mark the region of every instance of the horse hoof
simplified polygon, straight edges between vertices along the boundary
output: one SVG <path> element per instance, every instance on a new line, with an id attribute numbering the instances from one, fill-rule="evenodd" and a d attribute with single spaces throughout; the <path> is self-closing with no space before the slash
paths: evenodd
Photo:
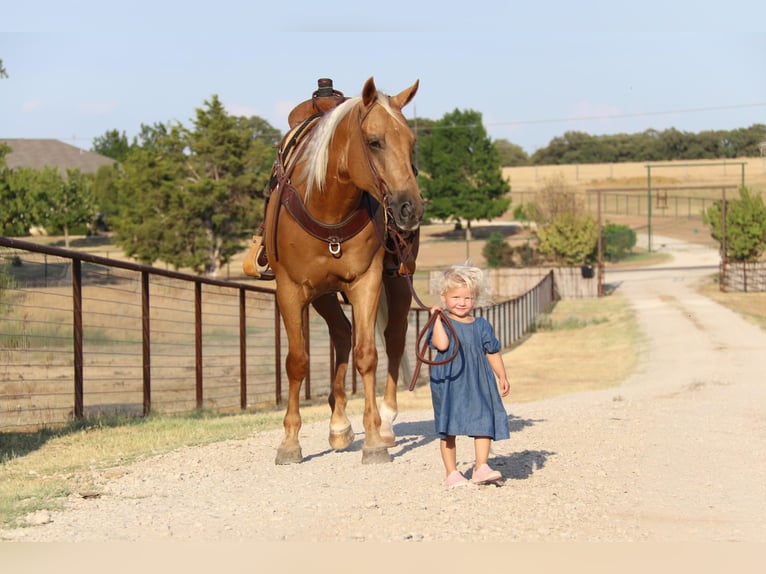
<path id="1" fill-rule="evenodd" d="M 388 463 L 392 460 L 387 447 L 378 447 L 374 448 L 363 448 L 362 459 L 362 464 L 369 464 Z"/>
<path id="2" fill-rule="evenodd" d="M 353 442 L 354 434 L 352 427 L 350 425 L 341 431 L 330 431 L 329 438 L 329 444 L 333 450 L 344 450 L 350 447 Z"/>
<path id="3" fill-rule="evenodd" d="M 275 462 L 276 465 L 283 465 L 301 463 L 303 459 L 300 447 L 291 449 L 279 448 L 277 451 Z"/>

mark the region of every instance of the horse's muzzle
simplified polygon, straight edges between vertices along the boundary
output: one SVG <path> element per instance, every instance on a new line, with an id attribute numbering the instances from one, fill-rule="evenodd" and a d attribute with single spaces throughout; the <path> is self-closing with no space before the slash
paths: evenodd
<path id="1" fill-rule="evenodd" d="M 398 228 L 405 231 L 412 231 L 418 228 L 422 219 L 424 210 L 422 202 L 416 204 L 410 201 L 394 202 L 390 207 L 395 222 Z"/>

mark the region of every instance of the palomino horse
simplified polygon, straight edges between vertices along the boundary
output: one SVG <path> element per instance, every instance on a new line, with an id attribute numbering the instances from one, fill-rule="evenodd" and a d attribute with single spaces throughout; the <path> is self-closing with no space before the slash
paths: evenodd
<path id="1" fill-rule="evenodd" d="M 301 420 L 299 409 L 300 391 L 309 360 L 305 346 L 304 333 L 307 306 L 311 303 L 327 324 L 335 350 L 333 390 L 329 398 L 331 409 L 329 444 L 335 451 L 348 448 L 355 437 L 346 413 L 345 377 L 352 345 L 352 330 L 337 298 L 340 292 L 352 306 L 355 329 L 352 352 L 364 387 L 364 428 L 363 463 L 390 461 L 388 447 L 394 444 L 393 422 L 397 412 L 396 389 L 404 347 L 411 293 L 401 268 L 413 268 L 419 228 L 424 208 L 411 160 L 416 139 L 400 110 L 416 95 L 418 82 L 393 97 L 382 94 L 371 77 L 364 85 L 361 96 L 344 99 L 333 108 L 310 118 L 292 131 L 304 132 L 279 148 L 264 225 L 264 239 L 268 261 L 276 280 L 277 299 L 288 339 L 286 370 L 289 381 L 289 396 L 284 422 L 285 435 L 277 451 L 276 464 L 298 463 L 303 459 L 299 439 Z M 382 291 L 386 299 L 388 319 L 384 333 L 388 363 L 388 374 L 382 404 L 378 409 L 375 376 L 378 359 L 375 343 L 375 324 Z M 392 236 L 403 238 L 410 250 L 410 262 L 395 261 L 401 270 L 389 272 Z"/>

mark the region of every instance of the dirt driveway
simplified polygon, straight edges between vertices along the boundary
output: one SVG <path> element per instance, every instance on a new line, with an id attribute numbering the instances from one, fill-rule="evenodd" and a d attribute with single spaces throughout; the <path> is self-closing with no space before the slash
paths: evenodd
<path id="1" fill-rule="evenodd" d="M 361 421 L 355 418 L 356 441 L 350 451 L 337 453 L 328 450 L 325 423 L 307 426 L 302 430 L 303 464 L 275 467 L 273 460 L 282 431 L 261 433 L 244 440 L 182 450 L 100 474 L 103 496 L 93 499 L 71 498 L 65 511 L 35 516 L 38 525 L 1 532 L 0 539 L 28 541 L 455 541 L 766 541 L 766 387 L 763 374 L 766 334 L 694 290 L 695 281 L 713 272 L 718 257 L 708 249 L 656 238 L 656 245 L 674 255 L 674 261 L 658 268 L 610 273 L 605 278 L 631 299 L 646 335 L 639 371 L 619 387 L 518 405 L 508 401 L 512 437 L 494 445 L 492 463 L 505 475 L 502 485 L 449 490 L 442 485 L 443 475 L 430 411 L 402 412 L 396 424 L 398 440 L 388 465 L 361 465 Z M 458 458 L 464 471 L 471 463 L 471 441 L 458 439 Z"/>

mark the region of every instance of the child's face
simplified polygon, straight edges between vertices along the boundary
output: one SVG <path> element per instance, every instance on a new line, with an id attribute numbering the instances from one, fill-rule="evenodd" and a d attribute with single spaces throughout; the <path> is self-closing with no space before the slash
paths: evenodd
<path id="1" fill-rule="evenodd" d="M 470 315 L 474 305 L 475 299 L 474 293 L 467 287 L 457 287 L 448 290 L 441 295 L 441 299 L 447 310 L 450 314 L 460 318 L 464 318 Z"/>

